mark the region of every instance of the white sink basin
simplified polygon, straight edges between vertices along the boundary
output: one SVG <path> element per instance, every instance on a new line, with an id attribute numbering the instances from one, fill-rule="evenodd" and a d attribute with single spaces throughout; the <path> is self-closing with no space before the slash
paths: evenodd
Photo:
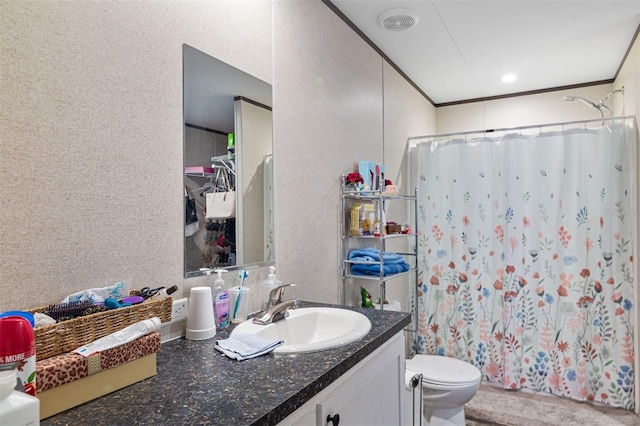
<path id="1" fill-rule="evenodd" d="M 271 324 L 265 325 L 254 324 L 250 319 L 240 324 L 231 332 L 231 336 L 238 334 L 255 334 L 266 339 L 283 340 L 284 344 L 274 350 L 274 353 L 287 354 L 321 351 L 342 346 L 353 342 L 361 338 L 369 332 L 371 324 L 368 318 L 360 313 L 346 309 L 322 307 L 309 307 L 290 310 L 288 317 Z"/>

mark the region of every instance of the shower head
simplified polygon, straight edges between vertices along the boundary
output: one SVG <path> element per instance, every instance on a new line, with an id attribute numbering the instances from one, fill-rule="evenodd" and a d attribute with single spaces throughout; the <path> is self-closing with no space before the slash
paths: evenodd
<path id="1" fill-rule="evenodd" d="M 577 96 L 565 96 L 563 99 L 566 101 L 575 101 L 577 100 L 593 108 L 598 109 L 600 108 L 594 103 L 584 98 Z"/>
<path id="2" fill-rule="evenodd" d="M 612 95 L 616 93 L 621 93 L 624 97 L 624 85 L 621 89 L 617 89 L 612 91 L 608 94 L 597 104 L 586 99 L 578 96 L 564 96 L 563 99 L 565 101 L 573 101 L 577 100 L 580 101 L 588 106 L 598 110 L 601 114 L 602 118 L 604 115 L 602 109 L 607 110 L 611 116 L 611 110 L 604 104 Z"/>
<path id="3" fill-rule="evenodd" d="M 601 115 L 601 117 L 603 117 L 603 113 L 600 106 L 584 98 L 577 96 L 566 96 L 562 98 L 566 101 L 573 101 L 577 100 L 587 105 L 588 106 L 593 108 L 599 111 Z"/>

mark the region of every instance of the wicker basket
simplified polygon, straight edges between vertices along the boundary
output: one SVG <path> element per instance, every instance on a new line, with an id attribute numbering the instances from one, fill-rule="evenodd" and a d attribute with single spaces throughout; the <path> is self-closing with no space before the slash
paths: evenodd
<path id="1" fill-rule="evenodd" d="M 36 341 L 36 360 L 40 360 L 71 351 L 107 335 L 120 330 L 137 322 L 154 317 L 159 317 L 162 323 L 171 321 L 172 298 L 168 297 L 161 299 L 151 299 L 144 302 L 127 307 L 101 312 L 50 325 L 38 327 L 34 329 Z M 27 310 L 32 313 L 47 311 L 48 307 L 47 306 Z"/>

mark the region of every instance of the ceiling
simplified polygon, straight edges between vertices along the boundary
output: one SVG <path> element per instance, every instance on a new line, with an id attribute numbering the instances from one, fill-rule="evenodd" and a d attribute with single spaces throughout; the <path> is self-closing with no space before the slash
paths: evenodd
<path id="1" fill-rule="evenodd" d="M 610 82 L 614 79 L 640 24 L 640 0 L 558 0 L 554 1 L 534 0 L 378 0 L 324 0 L 330 2 L 379 48 L 398 68 L 438 106 L 445 104 L 597 82 Z M 418 24 L 405 31 L 396 32 L 383 29 L 378 23 L 378 18 L 384 11 L 403 7 L 418 14 Z M 504 74 L 513 74 L 518 77 L 513 83 L 502 83 Z"/>

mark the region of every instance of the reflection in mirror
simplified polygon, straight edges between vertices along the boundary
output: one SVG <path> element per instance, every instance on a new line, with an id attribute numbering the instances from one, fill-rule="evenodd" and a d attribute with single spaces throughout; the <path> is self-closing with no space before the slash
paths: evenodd
<path id="1" fill-rule="evenodd" d="M 271 85 L 187 45 L 183 45 L 184 135 L 185 269 L 185 277 L 202 275 L 209 268 L 232 268 L 274 262 L 273 216 L 273 179 Z M 232 211 L 227 209 L 232 192 L 236 193 Z"/>

